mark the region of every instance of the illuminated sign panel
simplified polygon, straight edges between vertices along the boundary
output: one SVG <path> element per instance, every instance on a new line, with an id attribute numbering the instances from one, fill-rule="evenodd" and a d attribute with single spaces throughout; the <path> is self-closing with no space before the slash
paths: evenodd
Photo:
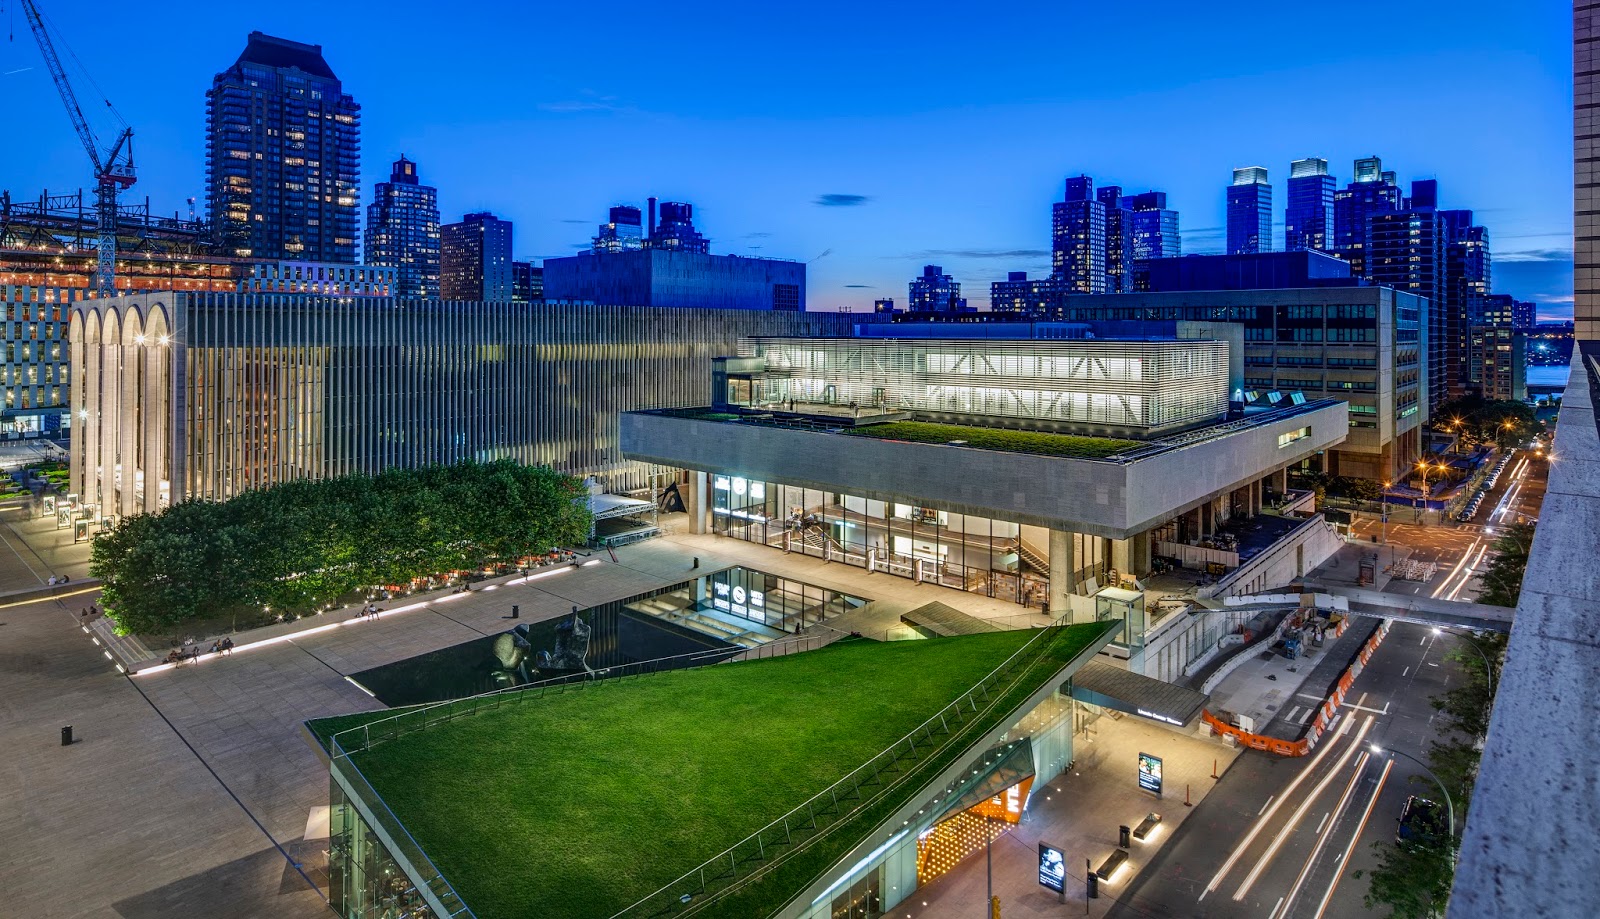
<path id="1" fill-rule="evenodd" d="M 1162 759 L 1141 751 L 1138 755 L 1138 785 L 1143 790 L 1149 791 L 1159 796 L 1162 791 Z"/>
<path id="2" fill-rule="evenodd" d="M 1065 893 L 1065 873 L 1064 853 L 1060 850 L 1042 842 L 1038 844 L 1039 859 L 1038 878 L 1041 885 L 1047 889 L 1059 893 Z"/>

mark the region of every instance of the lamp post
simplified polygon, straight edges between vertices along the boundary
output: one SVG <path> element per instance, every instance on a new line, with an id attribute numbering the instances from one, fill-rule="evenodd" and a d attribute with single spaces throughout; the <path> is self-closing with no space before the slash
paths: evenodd
<path id="1" fill-rule="evenodd" d="M 1383 490 L 1380 508 L 1381 534 L 1380 539 L 1383 546 L 1388 546 L 1386 531 L 1388 514 L 1387 493 L 1391 484 L 1388 480 L 1382 483 Z M 1392 564 L 1392 548 L 1390 551 L 1390 561 Z"/>
<path id="2" fill-rule="evenodd" d="M 1447 811 L 1448 826 L 1450 837 L 1453 841 L 1455 834 L 1455 821 L 1453 801 L 1448 791 L 1440 779 L 1420 760 L 1408 754 L 1398 750 L 1386 750 L 1375 743 L 1370 746 L 1371 753 L 1378 755 L 1403 756 L 1417 765 L 1429 776 L 1439 789 L 1445 800 Z"/>

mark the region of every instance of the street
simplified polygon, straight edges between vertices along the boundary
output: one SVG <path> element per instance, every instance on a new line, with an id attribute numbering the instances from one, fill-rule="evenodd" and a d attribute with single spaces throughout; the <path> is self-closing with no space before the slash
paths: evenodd
<path id="1" fill-rule="evenodd" d="M 1536 518 L 1546 489 L 1549 462 L 1526 451 L 1517 451 L 1471 520 L 1459 524 L 1448 520 L 1444 525 L 1411 523 L 1411 511 L 1402 507 L 1392 508 L 1386 528 L 1379 519 L 1365 515 L 1354 521 L 1351 534 L 1362 543 L 1386 537 L 1392 547 L 1409 549 L 1413 560 L 1436 563 L 1439 571 L 1429 582 L 1391 581 L 1384 591 L 1470 601 L 1476 597 L 1474 575 L 1482 569 L 1498 532 L 1521 517 Z M 1387 565 L 1394 554 L 1380 544 L 1375 547 L 1383 564 Z"/>
<path id="2" fill-rule="evenodd" d="M 1273 919 L 1368 916 L 1362 901 L 1367 881 L 1350 877 L 1351 871 L 1373 866 L 1372 842 L 1393 839 L 1399 814 L 1408 794 L 1439 797 L 1419 767 L 1405 758 L 1372 753 L 1370 744 L 1423 759 L 1434 735 L 1431 699 L 1463 678 L 1458 665 L 1444 659 L 1453 643 L 1466 640 L 1446 633 L 1436 637 L 1427 627 L 1397 624 L 1356 682 L 1332 732 L 1309 757 L 1294 759 L 1251 751 L 1242 754 L 1182 828 L 1123 891 L 1108 891 L 1121 901 L 1110 916 L 1262 916 Z M 1322 687 L 1306 687 L 1302 693 L 1307 704 L 1317 704 Z"/>

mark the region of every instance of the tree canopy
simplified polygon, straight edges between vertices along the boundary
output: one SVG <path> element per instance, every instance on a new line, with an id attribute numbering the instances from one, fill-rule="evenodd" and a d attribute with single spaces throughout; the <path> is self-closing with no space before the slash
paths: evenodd
<path id="1" fill-rule="evenodd" d="M 1523 402 L 1511 400 L 1491 400 L 1475 393 L 1447 400 L 1431 413 L 1433 426 L 1448 430 L 1457 430 L 1467 441 L 1483 443 L 1496 443 L 1504 449 L 1543 431 L 1543 424 L 1537 420 L 1534 407 Z"/>
<path id="2" fill-rule="evenodd" d="M 414 578 L 474 567 L 493 560 L 509 560 L 585 540 L 591 519 L 580 480 L 547 469 L 501 460 L 290 482 L 244 493 L 227 501 L 187 500 L 155 514 L 129 517 L 94 542 L 90 572 L 104 582 L 103 607 L 123 631 L 145 632 L 233 612 L 270 610 L 288 615 L 306 614 L 374 585 L 403 584 Z"/>

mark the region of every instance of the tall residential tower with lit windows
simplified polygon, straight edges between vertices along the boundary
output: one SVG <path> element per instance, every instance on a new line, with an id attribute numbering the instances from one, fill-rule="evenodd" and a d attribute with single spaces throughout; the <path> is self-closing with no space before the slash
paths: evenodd
<path id="1" fill-rule="evenodd" d="M 352 263 L 357 259 L 359 208 L 359 108 L 324 59 L 321 47 L 251 32 L 245 49 L 232 66 L 216 75 L 207 96 L 207 210 L 228 256 L 254 259 Z"/>

